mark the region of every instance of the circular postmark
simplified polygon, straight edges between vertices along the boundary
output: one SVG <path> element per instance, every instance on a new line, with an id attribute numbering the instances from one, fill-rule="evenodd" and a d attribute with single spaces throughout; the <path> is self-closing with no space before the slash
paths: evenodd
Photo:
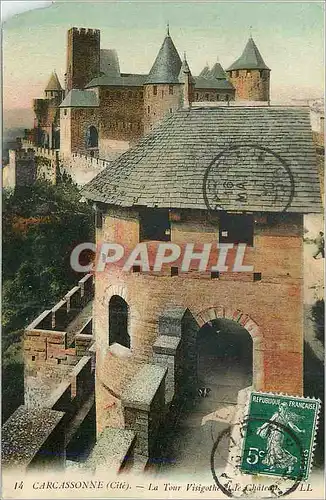
<path id="1" fill-rule="evenodd" d="M 220 491 L 230 498 L 252 498 L 267 499 L 287 496 L 295 491 L 298 487 L 304 476 L 305 458 L 303 449 L 299 439 L 293 431 L 288 427 L 278 422 L 265 419 L 261 417 L 247 417 L 241 422 L 230 425 L 219 434 L 214 442 L 210 459 L 211 470 L 213 478 Z M 250 472 L 243 472 L 242 467 L 243 458 L 242 447 L 244 437 L 246 433 L 251 432 L 250 428 L 251 424 L 258 425 L 264 424 L 267 423 L 284 435 L 288 453 L 292 452 L 301 457 L 297 465 L 296 472 L 294 475 L 289 473 L 288 467 L 281 468 L 274 474 L 265 472 L 261 474 L 250 474 Z M 252 451 L 251 460 L 258 459 L 258 454 L 255 455 L 256 451 Z"/>
<path id="2" fill-rule="evenodd" d="M 203 195 L 206 206 L 209 212 L 220 210 L 231 211 L 255 211 L 284 212 L 288 210 L 292 203 L 295 191 L 294 178 L 288 165 L 278 152 L 274 152 L 269 148 L 253 143 L 239 145 L 232 145 L 226 148 L 216 156 L 206 169 L 203 181 Z"/>

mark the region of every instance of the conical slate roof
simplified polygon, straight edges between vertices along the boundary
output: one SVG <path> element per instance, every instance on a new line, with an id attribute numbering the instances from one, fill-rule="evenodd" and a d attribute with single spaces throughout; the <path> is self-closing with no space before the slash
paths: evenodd
<path id="1" fill-rule="evenodd" d="M 159 83 L 172 84 L 179 83 L 178 79 L 182 63 L 179 55 L 171 38 L 168 33 L 165 38 L 154 63 L 151 69 L 145 84 L 161 84 Z"/>
<path id="2" fill-rule="evenodd" d="M 258 69 L 262 70 L 264 69 L 269 70 L 268 66 L 265 63 L 252 37 L 250 37 L 241 56 L 226 70 L 228 71 L 232 70 L 249 69 Z"/>
<path id="3" fill-rule="evenodd" d="M 210 73 L 210 69 L 208 65 L 206 65 L 200 73 L 199 76 L 202 77 L 208 77 Z"/>
<path id="4" fill-rule="evenodd" d="M 226 73 L 220 63 L 217 62 L 210 71 L 208 77 L 213 78 L 225 80 L 223 79 L 227 79 L 227 77 Z"/>
<path id="5" fill-rule="evenodd" d="M 51 76 L 45 89 L 45 91 L 61 91 L 63 90 L 60 83 L 57 75 L 54 71 L 51 75 Z"/>

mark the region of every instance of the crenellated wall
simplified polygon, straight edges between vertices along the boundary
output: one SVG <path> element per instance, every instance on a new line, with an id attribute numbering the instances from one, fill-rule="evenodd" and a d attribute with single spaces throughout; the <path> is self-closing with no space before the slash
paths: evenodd
<path id="1" fill-rule="evenodd" d="M 91 323 L 92 309 L 92 300 L 94 292 L 93 276 L 89 273 L 79 281 L 78 286 L 74 287 L 69 293 L 50 310 L 46 310 L 41 314 L 25 329 L 24 340 L 24 367 L 25 389 L 25 404 L 29 407 L 42 406 L 44 401 L 84 355 L 89 355 L 89 349 L 94 342 Z"/>

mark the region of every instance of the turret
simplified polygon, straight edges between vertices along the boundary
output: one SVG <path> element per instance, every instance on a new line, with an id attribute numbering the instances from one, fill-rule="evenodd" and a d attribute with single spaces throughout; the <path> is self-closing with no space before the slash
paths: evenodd
<path id="1" fill-rule="evenodd" d="M 264 101 L 269 101 L 270 97 L 270 70 L 264 61 L 252 37 L 250 37 L 241 56 L 226 70 L 230 81 L 231 81 L 236 90 L 235 100 Z"/>
<path id="2" fill-rule="evenodd" d="M 64 94 L 63 88 L 62 88 L 55 70 L 51 75 L 47 85 L 45 89 L 45 98 L 48 99 L 52 99 L 56 98 L 60 103 L 63 98 L 63 92 Z"/>
<path id="3" fill-rule="evenodd" d="M 182 85 L 181 94 L 180 106 L 186 108 L 190 108 L 193 98 L 194 80 L 191 73 L 188 63 L 186 59 L 186 54 L 184 54 L 184 60 L 183 60 L 179 75 L 179 81 Z"/>
<path id="4" fill-rule="evenodd" d="M 180 107 L 180 103 L 182 99 L 182 85 L 179 80 L 179 77 L 182 64 L 180 57 L 170 36 L 169 29 L 167 27 L 167 34 L 160 49 L 144 85 L 144 132 L 148 132 L 168 114 L 173 112 Z"/>

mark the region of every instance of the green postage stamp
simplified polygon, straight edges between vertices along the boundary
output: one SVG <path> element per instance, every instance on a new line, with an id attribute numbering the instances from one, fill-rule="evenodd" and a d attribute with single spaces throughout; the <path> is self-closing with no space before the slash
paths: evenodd
<path id="1" fill-rule="evenodd" d="M 241 459 L 240 470 L 245 473 L 271 475 L 303 480 L 308 478 L 312 463 L 315 436 L 320 405 L 320 401 L 316 399 L 303 398 L 267 393 L 253 392 L 250 397 L 249 412 L 246 424 Z"/>

